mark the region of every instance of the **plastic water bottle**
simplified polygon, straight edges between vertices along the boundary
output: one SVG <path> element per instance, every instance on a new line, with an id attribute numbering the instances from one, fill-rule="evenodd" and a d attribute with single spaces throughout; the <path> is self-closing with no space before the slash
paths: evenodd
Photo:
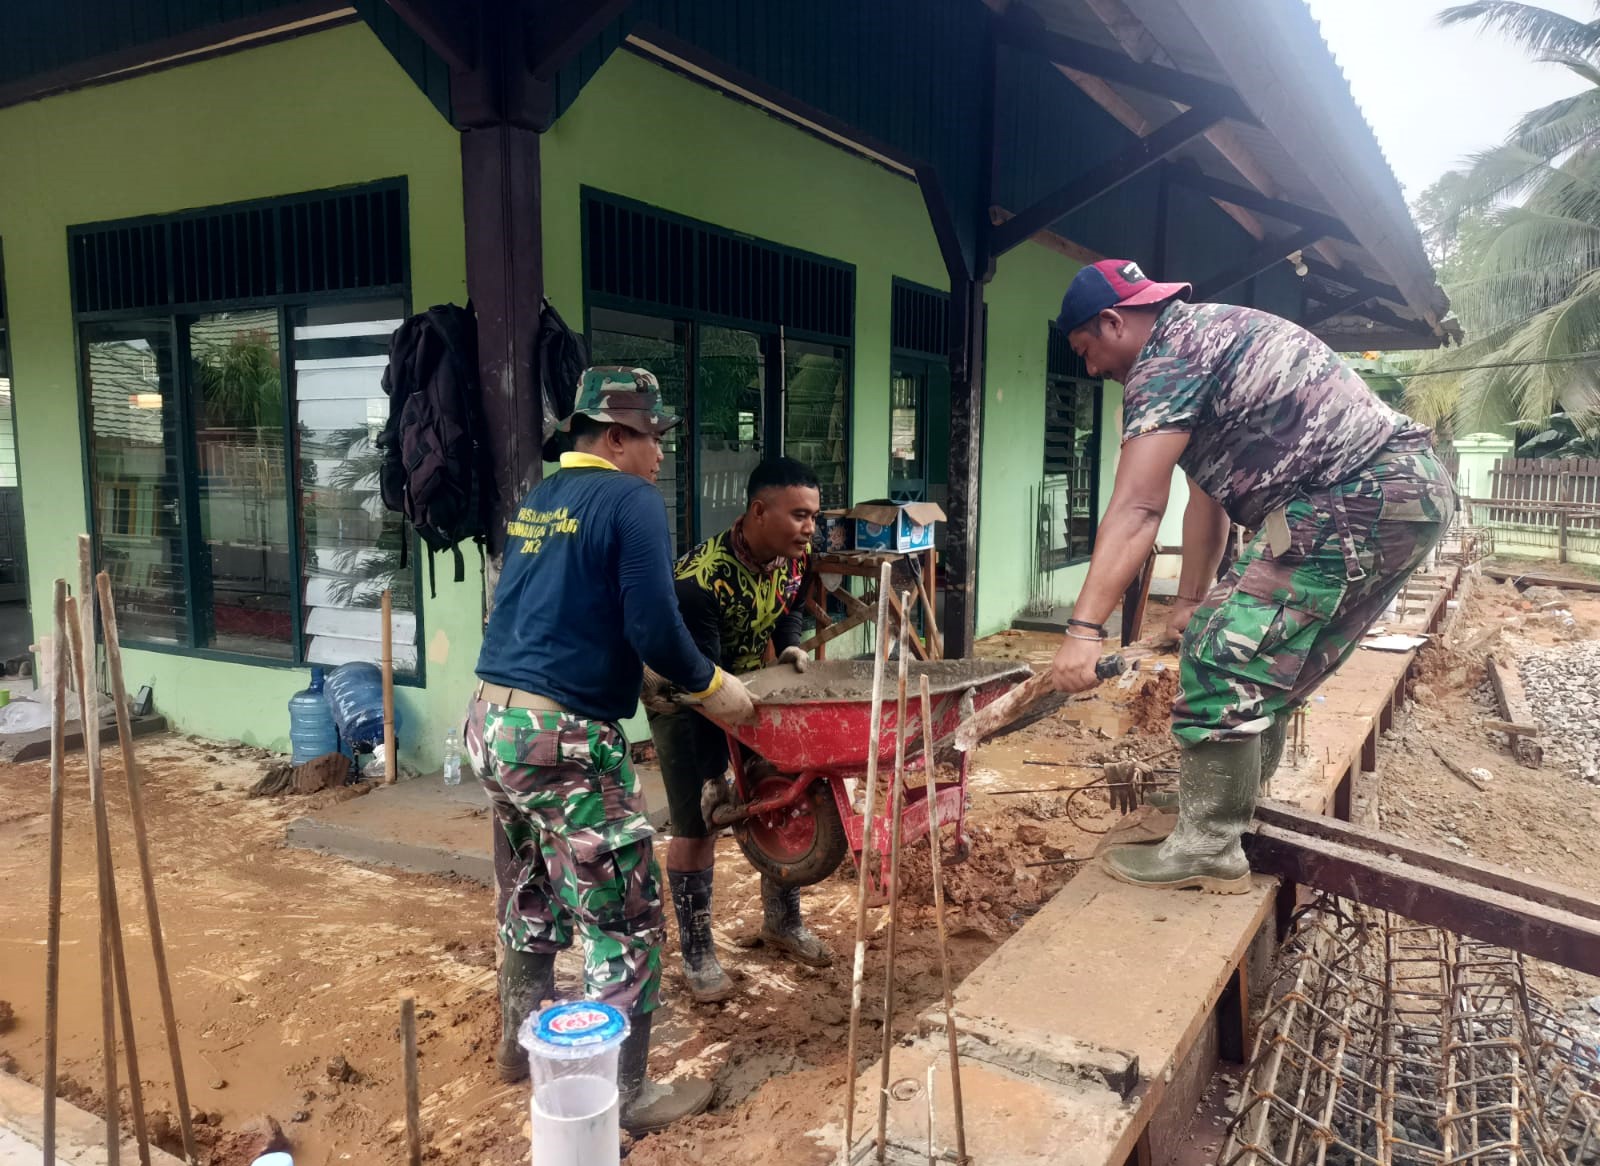
<path id="1" fill-rule="evenodd" d="M 458 729 L 453 726 L 447 732 L 444 745 L 443 780 L 445 784 L 452 786 L 459 785 L 461 781 L 461 737 Z"/>
<path id="2" fill-rule="evenodd" d="M 310 686 L 291 697 L 288 704 L 293 765 L 300 765 L 326 754 L 338 751 L 338 739 L 335 722 L 324 696 L 324 677 L 322 669 L 313 667 Z"/>

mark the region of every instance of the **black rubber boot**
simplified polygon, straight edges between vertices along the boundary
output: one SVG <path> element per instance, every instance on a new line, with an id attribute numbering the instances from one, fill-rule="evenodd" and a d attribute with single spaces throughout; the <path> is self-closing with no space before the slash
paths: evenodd
<path id="1" fill-rule="evenodd" d="M 657 1131 L 680 1119 L 704 1112 L 712 1099 L 713 1087 L 710 1082 L 697 1079 L 679 1080 L 668 1086 L 649 1081 L 647 1063 L 653 1013 L 630 1017 L 630 1031 L 619 1052 L 618 1075 L 621 1126 L 631 1134 L 639 1135 Z"/>
<path id="2" fill-rule="evenodd" d="M 759 936 L 760 941 L 786 954 L 798 962 L 813 967 L 827 967 L 833 964 L 833 954 L 822 940 L 805 926 L 801 915 L 799 887 L 786 887 L 764 874 L 761 880 L 761 895 L 763 907 L 763 924 Z"/>
<path id="3" fill-rule="evenodd" d="M 1244 893 L 1250 889 L 1250 870 L 1239 839 L 1250 820 L 1259 793 L 1261 770 L 1261 739 L 1259 735 L 1236 741 L 1206 742 L 1183 749 L 1180 767 L 1180 806 L 1176 828 L 1162 844 L 1120 846 L 1105 852 L 1101 859 L 1106 872 L 1123 882 L 1154 888 L 1176 889 L 1195 888 L 1218 893 Z"/>
<path id="4" fill-rule="evenodd" d="M 692 997 L 697 1003 L 712 1003 L 725 1000 L 734 993 L 734 985 L 717 960 L 711 928 L 711 907 L 714 867 L 699 871 L 667 871 L 678 925 L 685 980 Z"/>
<path id="5" fill-rule="evenodd" d="M 502 1031 L 496 1054 L 497 1071 L 502 1082 L 513 1083 L 527 1079 L 529 1075 L 528 1059 L 517 1038 L 518 1029 L 527 1016 L 553 995 L 555 954 L 524 952 L 507 947 L 498 976 Z"/>

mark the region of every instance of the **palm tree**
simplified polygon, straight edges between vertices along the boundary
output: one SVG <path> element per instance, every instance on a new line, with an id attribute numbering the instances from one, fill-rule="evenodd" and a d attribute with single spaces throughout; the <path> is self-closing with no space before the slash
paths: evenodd
<path id="1" fill-rule="evenodd" d="M 1590 354 L 1600 352 L 1600 19 L 1586 22 L 1516 0 L 1479 0 L 1445 9 L 1438 19 L 1445 25 L 1472 23 L 1500 32 L 1540 60 L 1569 71 L 1585 83 L 1582 91 L 1524 114 L 1503 143 L 1473 157 L 1467 171 L 1447 178 L 1440 229 L 1465 236 L 1470 224 L 1471 250 L 1457 256 L 1447 277 L 1452 302 L 1472 340 L 1461 348 L 1431 356 L 1421 368 L 1459 370 L 1412 378 L 1406 404 L 1426 421 L 1452 411 L 1465 432 L 1507 415 L 1520 429 L 1543 427 L 1550 415 L 1565 412 L 1579 427 L 1600 428 L 1600 403 Z"/>

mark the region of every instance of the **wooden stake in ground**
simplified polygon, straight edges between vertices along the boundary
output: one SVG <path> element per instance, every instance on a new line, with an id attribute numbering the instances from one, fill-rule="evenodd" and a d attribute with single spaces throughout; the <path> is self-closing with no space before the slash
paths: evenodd
<path id="1" fill-rule="evenodd" d="M 59 1012 L 60 928 L 64 806 L 63 777 L 67 679 L 71 660 L 66 622 L 68 617 L 67 582 L 59 578 L 54 583 L 53 612 L 51 707 L 52 713 L 49 826 L 45 1008 L 45 1061 L 43 1095 L 43 1166 L 54 1166 Z"/>
<path id="2" fill-rule="evenodd" d="M 928 676 L 920 677 L 920 698 L 923 729 L 925 778 L 926 782 L 933 891 L 945 1009 L 945 1025 L 947 1033 L 958 1164 L 967 1163 L 957 1033 L 953 1009 L 953 993 L 942 883 L 940 835 L 935 781 L 936 761 L 933 750 L 925 745 L 934 740 L 931 698 Z M 932 1094 L 932 1066 L 930 1066 L 930 1099 Z M 930 1132 L 930 1155 L 932 1147 L 932 1137 Z"/>
<path id="3" fill-rule="evenodd" d="M 398 768 L 396 753 L 392 644 L 392 598 L 390 588 L 382 592 L 381 605 L 381 643 L 383 712 L 384 718 L 384 781 L 390 785 L 398 779 Z"/>
<path id="4" fill-rule="evenodd" d="M 879 1164 L 885 1161 L 887 1121 L 890 1079 L 890 1060 L 893 1043 L 894 990 L 902 828 L 901 816 L 904 796 L 908 701 L 909 620 L 902 620 L 899 647 L 897 690 L 897 712 L 894 767 L 890 797 L 890 879 L 880 1062 L 880 1080 L 875 1145 Z M 910 592 L 903 592 L 902 607 L 909 605 Z M 931 784 L 928 791 L 930 798 L 935 792 Z"/>
<path id="5" fill-rule="evenodd" d="M 856 1055 L 862 997 L 866 939 L 866 902 L 873 859 L 872 826 L 875 809 L 885 663 L 885 634 L 890 608 L 890 564 L 885 561 L 880 570 L 877 620 L 874 626 L 874 661 L 862 845 L 858 876 L 857 910 L 851 1002 L 847 1043 L 847 1099 L 841 1162 L 848 1162 L 853 1143 L 855 1090 L 857 1074 Z"/>
<path id="6" fill-rule="evenodd" d="M 115 991 L 113 979 L 106 886 L 106 867 L 99 848 L 100 834 L 96 829 L 97 870 L 100 905 L 99 952 L 104 1070 L 104 1097 L 113 1100 L 105 1106 L 106 1140 L 106 1157 L 108 1166 L 119 1166 L 120 1134 L 117 1116 L 117 1067 Z M 80 689 L 80 713 L 87 720 L 88 701 L 82 695 L 82 629 L 76 597 L 66 599 L 66 629 L 69 641 L 70 660 Z M 91 799 L 96 798 L 97 777 L 91 768 Z M 86 747 L 92 732 L 85 723 L 83 729 Z"/>
<path id="7" fill-rule="evenodd" d="M 416 1023 L 414 998 L 407 996 L 401 1000 L 401 1024 L 403 1048 L 406 1132 L 409 1166 L 421 1166 L 422 1156 L 420 1117 Z"/>
<path id="8" fill-rule="evenodd" d="M 128 1069 L 128 1092 L 140 1166 L 150 1166 L 149 1146 L 122 929 L 101 760 L 99 702 L 96 678 L 95 606 L 91 543 L 88 534 L 78 535 L 80 577 L 79 620 L 81 625 L 77 668 L 82 725 L 96 835 L 96 850 L 100 873 L 102 943 L 108 944 L 116 991 L 116 1006 L 120 1014 L 125 1058 Z M 107 1110 L 115 1108 L 117 1095 L 114 1089 L 107 1096 Z"/>
<path id="9" fill-rule="evenodd" d="M 157 981 L 173 1075 L 179 1122 L 186 1159 L 194 1166 L 199 1162 L 193 1130 L 180 1044 L 152 866 L 142 796 L 142 779 L 136 764 L 130 712 L 120 649 L 120 640 L 109 575 L 103 571 L 95 578 L 107 655 L 107 669 L 115 705 L 119 739 Z"/>

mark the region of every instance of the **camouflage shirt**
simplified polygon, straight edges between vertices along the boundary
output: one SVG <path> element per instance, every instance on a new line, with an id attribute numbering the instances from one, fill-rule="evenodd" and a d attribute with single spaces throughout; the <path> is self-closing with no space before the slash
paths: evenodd
<path id="1" fill-rule="evenodd" d="M 1163 309 L 1125 384 L 1123 415 L 1124 441 L 1149 433 L 1188 432 L 1192 436 L 1180 459 L 1181 468 L 1240 524 L 1259 529 L 1266 516 L 1299 495 L 1338 484 L 1367 465 L 1395 437 L 1407 438 L 1416 448 L 1426 444 L 1430 430 L 1384 404 L 1329 347 L 1300 326 L 1266 312 L 1224 304 L 1190 304 L 1178 301 Z"/>

